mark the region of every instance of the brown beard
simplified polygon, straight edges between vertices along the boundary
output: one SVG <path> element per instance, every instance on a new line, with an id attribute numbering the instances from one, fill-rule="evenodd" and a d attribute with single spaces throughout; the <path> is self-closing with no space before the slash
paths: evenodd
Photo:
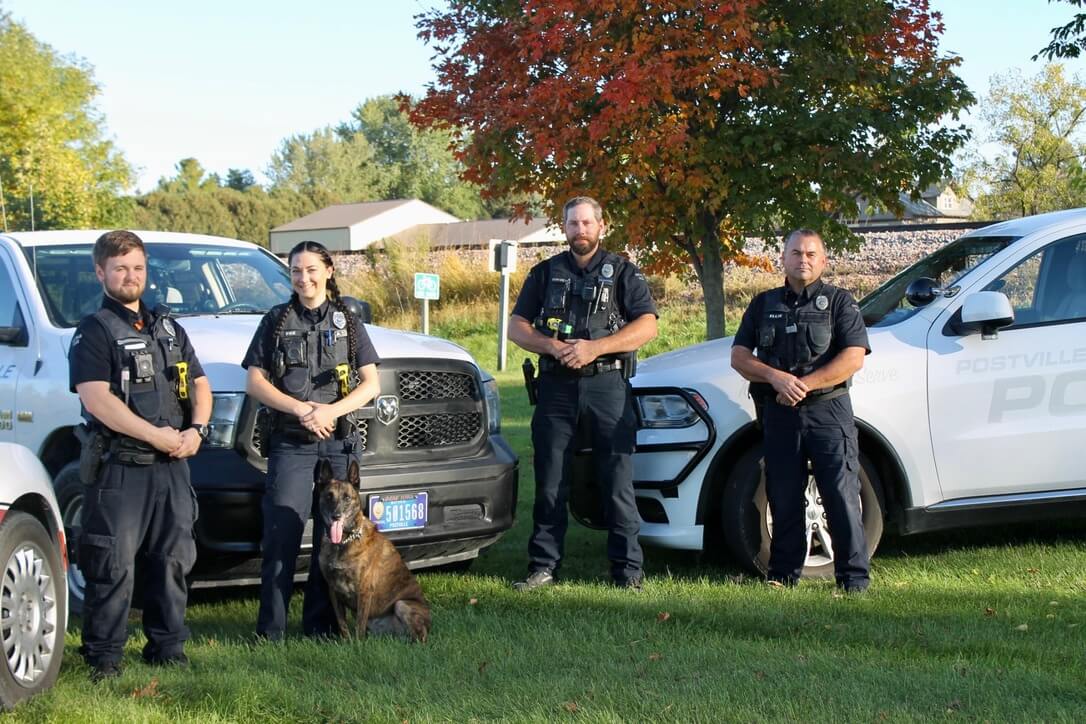
<path id="1" fill-rule="evenodd" d="M 144 290 L 144 286 L 139 286 L 138 291 L 133 295 L 122 286 L 115 288 L 111 288 L 107 286 L 105 290 L 108 295 L 115 300 L 123 304 L 129 304 L 140 299 Z"/>
<path id="2" fill-rule="evenodd" d="M 581 257 L 590 256 L 595 253 L 599 246 L 599 236 L 593 239 L 589 239 L 581 237 L 576 237 L 568 240 L 572 252 Z M 589 245 L 583 252 L 577 248 L 577 244 L 585 244 Z"/>

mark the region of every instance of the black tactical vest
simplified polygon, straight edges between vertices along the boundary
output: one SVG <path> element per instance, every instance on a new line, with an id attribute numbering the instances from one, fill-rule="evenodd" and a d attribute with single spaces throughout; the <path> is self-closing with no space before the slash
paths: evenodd
<path id="1" fill-rule="evenodd" d="M 596 339 L 608 336 L 627 324 L 616 299 L 616 282 L 627 261 L 616 254 L 605 252 L 602 261 L 592 272 L 581 275 L 571 268 L 570 254 L 566 253 L 557 255 L 546 262 L 543 306 L 535 323 L 536 328 L 544 334 L 552 334 L 568 323 L 572 328 L 569 338 Z"/>
<path id="2" fill-rule="evenodd" d="M 795 308 L 785 301 L 785 287 L 780 287 L 769 291 L 762 296 L 756 323 L 757 355 L 759 360 L 776 369 L 801 377 L 828 363 L 833 356 L 831 349 L 834 326 L 832 301 L 837 289 L 824 283 L 815 296 L 805 304 Z M 756 396 L 772 396 L 772 387 L 766 383 L 751 383 L 751 393 Z"/>
<path id="3" fill-rule="evenodd" d="M 150 313 L 150 322 L 142 331 L 138 331 L 114 312 L 103 308 L 93 316 L 105 329 L 110 340 L 113 357 L 113 377 L 110 381 L 110 391 L 125 402 L 135 414 L 155 426 L 181 429 L 186 426 L 187 421 L 190 380 L 186 364 L 182 361 L 180 341 L 168 313 Z M 97 422 L 84 408 L 83 415 L 90 422 Z"/>
<path id="4" fill-rule="evenodd" d="M 325 403 L 335 402 L 343 396 L 345 380 L 347 392 L 356 385 L 356 372 L 347 327 L 353 321 L 329 301 L 330 307 L 322 320 L 315 324 L 303 318 L 292 302 L 272 308 L 277 321 L 284 312 L 286 317 L 280 332 L 273 341 L 273 353 L 272 378 L 277 387 L 286 394 L 298 400 Z"/>

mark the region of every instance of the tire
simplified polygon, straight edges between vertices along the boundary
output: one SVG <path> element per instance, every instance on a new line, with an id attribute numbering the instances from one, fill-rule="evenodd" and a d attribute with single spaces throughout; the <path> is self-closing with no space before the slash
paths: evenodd
<path id="1" fill-rule="evenodd" d="M 747 450 L 732 469 L 723 491 L 720 515 L 721 532 L 731 554 L 744 567 L 763 575 L 768 572 L 772 523 L 767 501 L 765 480 L 760 451 Z M 870 461 L 861 453 L 859 476 L 863 528 L 869 556 L 873 555 L 881 539 L 883 531 L 883 508 L 878 478 Z M 803 578 L 825 578 L 834 576 L 833 555 L 831 545 L 831 532 L 823 514 L 814 519 L 819 524 L 808 528 L 808 557 L 802 572 Z M 812 476 L 809 483 L 813 505 L 821 507 Z"/>
<path id="2" fill-rule="evenodd" d="M 82 615 L 85 590 L 85 580 L 78 563 L 78 553 L 81 530 L 81 514 L 85 487 L 79 476 L 79 463 L 75 461 L 63 467 L 54 480 L 54 489 L 65 530 L 65 537 L 68 543 L 69 565 L 67 576 L 68 602 L 69 612 L 75 615 Z"/>
<path id="3" fill-rule="evenodd" d="M 3 664 L 0 668 L 0 706 L 8 710 L 19 702 L 52 686 L 56 681 L 64 651 L 64 631 L 60 624 L 66 620 L 64 588 L 58 577 L 62 570 L 61 556 L 50 536 L 37 519 L 20 511 L 9 511 L 0 524 L 0 599 L 4 613 L 0 620 L 0 638 L 3 644 Z"/>

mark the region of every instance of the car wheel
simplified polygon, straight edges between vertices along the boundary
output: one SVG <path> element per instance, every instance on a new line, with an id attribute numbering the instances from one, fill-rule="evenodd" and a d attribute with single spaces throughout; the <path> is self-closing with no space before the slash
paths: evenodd
<path id="1" fill-rule="evenodd" d="M 62 573 L 61 557 L 54 543 L 39 521 L 29 514 L 18 511 L 9 511 L 0 524 L 0 606 L 0 636 L 3 646 L 4 665 L 0 671 L 0 705 L 7 709 L 24 699 L 52 686 L 59 672 L 64 646 L 64 632 L 58 624 L 65 620 L 63 590 L 56 577 Z"/>
<path id="2" fill-rule="evenodd" d="M 81 533 L 81 518 L 85 486 L 79 476 L 79 462 L 72 462 L 61 469 L 54 481 L 54 489 L 65 530 L 65 537 L 68 543 L 69 563 L 67 576 L 69 613 L 81 616 L 85 593 L 85 579 L 78 564 L 78 552 Z"/>
<path id="3" fill-rule="evenodd" d="M 767 502 L 765 480 L 760 451 L 750 449 L 738 460 L 725 484 L 720 518 L 723 537 L 732 555 L 744 566 L 763 575 L 768 572 L 772 523 L 772 516 Z M 829 528 L 813 476 L 809 476 L 806 493 L 808 510 L 806 534 L 808 552 L 803 571 L 804 578 L 832 577 L 834 572 L 832 542 L 832 532 Z M 861 488 L 862 521 L 869 555 L 876 550 L 883 531 L 883 508 L 880 502 L 877 477 L 870 462 L 861 453 L 859 477 Z"/>

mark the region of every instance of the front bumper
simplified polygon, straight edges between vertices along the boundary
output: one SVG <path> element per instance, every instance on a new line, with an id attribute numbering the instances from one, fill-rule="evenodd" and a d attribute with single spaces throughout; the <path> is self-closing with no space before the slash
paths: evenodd
<path id="1" fill-rule="evenodd" d="M 429 514 L 426 528 L 386 533 L 412 569 L 472 559 L 513 525 L 519 480 L 519 460 L 501 436 L 492 436 L 481 454 L 473 457 L 398 465 L 362 466 L 361 494 L 425 491 L 429 494 Z M 261 505 L 265 474 L 252 467 L 234 451 L 207 449 L 190 460 L 192 482 L 200 505 L 200 515 L 195 527 L 198 555 L 194 576 L 199 579 L 245 582 L 258 578 L 262 519 Z M 304 535 L 299 570 L 304 570 L 310 548 L 310 522 Z"/>

